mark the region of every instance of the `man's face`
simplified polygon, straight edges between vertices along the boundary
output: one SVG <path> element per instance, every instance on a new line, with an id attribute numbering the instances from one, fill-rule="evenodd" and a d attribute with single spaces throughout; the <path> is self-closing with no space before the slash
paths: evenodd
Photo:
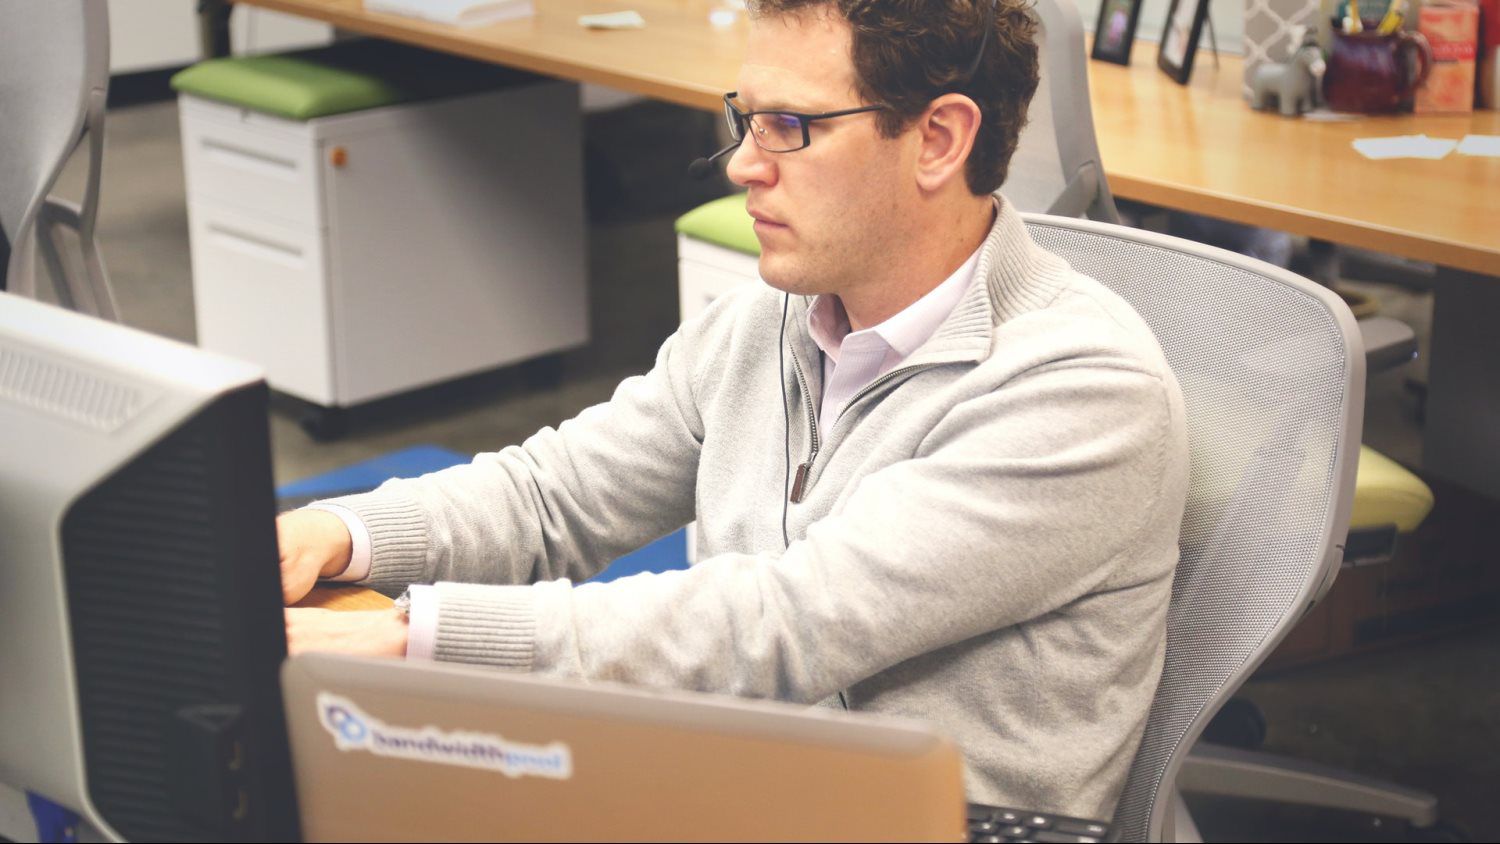
<path id="1" fill-rule="evenodd" d="M 748 187 L 748 206 L 762 250 L 759 266 L 762 277 L 774 288 L 798 294 L 841 293 L 871 278 L 892 249 L 900 247 L 901 212 L 916 190 L 912 180 L 902 178 L 915 161 L 915 150 L 906 134 L 890 140 L 879 136 L 874 112 L 812 122 L 809 146 L 791 153 L 771 153 L 757 147 L 747 126 L 746 138 L 731 159 L 726 173 L 735 183 Z M 815 114 L 860 106 L 851 54 L 851 27 L 827 5 L 752 21 L 745 59 L 740 71 L 737 104 L 743 111 L 782 109 Z"/>

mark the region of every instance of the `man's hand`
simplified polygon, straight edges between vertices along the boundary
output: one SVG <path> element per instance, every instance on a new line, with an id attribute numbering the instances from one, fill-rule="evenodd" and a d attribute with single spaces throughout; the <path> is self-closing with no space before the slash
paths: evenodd
<path id="1" fill-rule="evenodd" d="M 308 594 L 319 577 L 334 577 L 348 568 L 352 552 L 352 539 L 342 519 L 330 512 L 313 509 L 298 509 L 280 515 L 276 522 L 284 603 L 288 605 L 294 604 Z"/>
<path id="2" fill-rule="evenodd" d="M 285 610 L 287 645 L 290 654 L 312 651 L 324 651 L 360 655 L 405 657 L 407 648 L 408 624 L 406 614 L 397 609 L 354 611 L 340 611 L 312 608 L 290 608 Z"/>

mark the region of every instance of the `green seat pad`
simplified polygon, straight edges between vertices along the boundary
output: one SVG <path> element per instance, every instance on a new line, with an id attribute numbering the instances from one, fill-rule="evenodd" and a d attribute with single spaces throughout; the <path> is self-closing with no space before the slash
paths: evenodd
<path id="1" fill-rule="evenodd" d="M 198 63 L 172 76 L 171 85 L 175 90 L 295 120 L 304 120 L 414 101 L 477 92 L 536 78 L 522 72 L 389 42 L 372 40 L 344 42 L 327 47 L 282 54 L 213 59 Z"/>
<path id="2" fill-rule="evenodd" d="M 1366 446 L 1361 446 L 1351 521 L 1351 528 L 1373 527 L 1394 524 L 1402 534 L 1415 530 L 1432 509 L 1434 500 L 1431 490 L 1422 480 L 1393 460 Z"/>
<path id="3" fill-rule="evenodd" d="M 207 60 L 173 75 L 171 83 L 176 90 L 296 120 L 304 120 L 389 105 L 405 100 L 400 91 L 380 78 L 339 68 L 322 65 L 293 56 L 267 55 Z"/>
<path id="4" fill-rule="evenodd" d="M 676 230 L 680 234 L 750 255 L 759 255 L 761 250 L 753 229 L 753 220 L 746 211 L 746 194 L 735 194 L 706 203 L 681 216 L 676 222 Z"/>

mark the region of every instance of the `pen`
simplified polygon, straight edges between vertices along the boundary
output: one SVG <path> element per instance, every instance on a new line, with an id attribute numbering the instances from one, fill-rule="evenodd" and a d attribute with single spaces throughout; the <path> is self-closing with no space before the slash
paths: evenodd
<path id="1" fill-rule="evenodd" d="M 1353 34 L 1363 32 L 1363 26 L 1358 7 L 1358 0 L 1349 0 L 1348 5 L 1348 13 L 1345 19 L 1344 28 L 1346 33 Z"/>
<path id="2" fill-rule="evenodd" d="M 1403 12 L 1406 0 L 1394 0 L 1377 27 L 1377 34 L 1389 34 L 1399 28 L 1403 20 Z"/>

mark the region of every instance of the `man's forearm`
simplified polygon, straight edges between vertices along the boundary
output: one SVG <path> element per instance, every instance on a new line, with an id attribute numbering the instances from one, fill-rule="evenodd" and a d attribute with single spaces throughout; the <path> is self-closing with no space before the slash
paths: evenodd
<path id="1" fill-rule="evenodd" d="M 674 361 L 670 339 L 649 374 L 625 380 L 608 403 L 592 407 L 554 429 L 544 429 L 520 445 L 476 456 L 471 463 L 414 479 L 389 481 L 374 492 L 327 501 L 347 510 L 369 531 L 370 547 L 367 583 L 388 590 L 440 580 L 518 585 L 560 578 L 586 580 L 617 557 L 691 520 L 701 429 L 681 364 Z M 351 569 L 360 570 L 357 550 Z"/>

